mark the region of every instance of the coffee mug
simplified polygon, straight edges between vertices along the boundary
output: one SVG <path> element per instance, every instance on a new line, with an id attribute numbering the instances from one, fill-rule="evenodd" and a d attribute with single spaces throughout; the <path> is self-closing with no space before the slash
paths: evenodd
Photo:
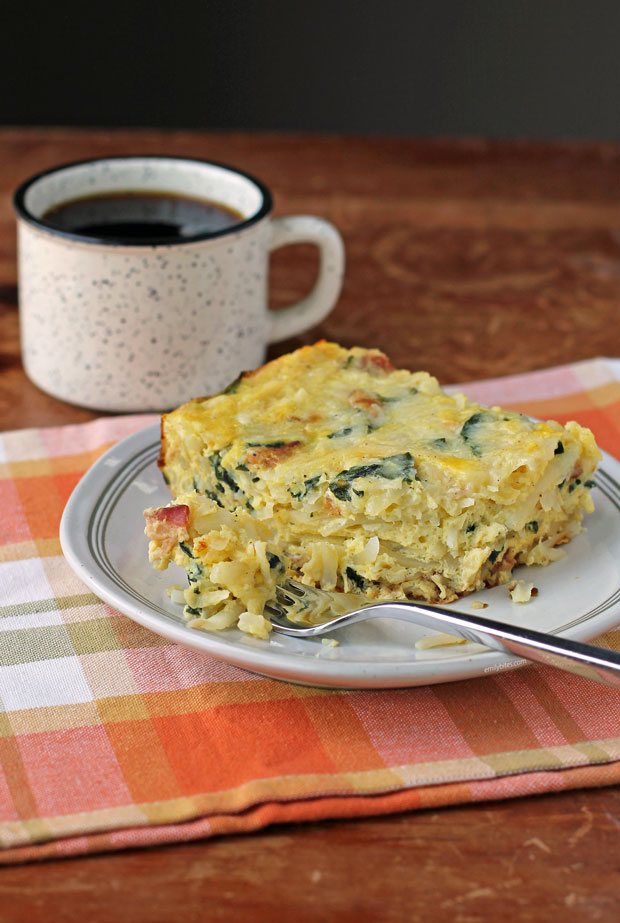
<path id="1" fill-rule="evenodd" d="M 19 303 L 22 353 L 26 374 L 41 389 L 62 400 L 99 410 L 124 412 L 168 409 L 194 396 L 217 393 L 242 371 L 263 363 L 267 344 L 296 335 L 322 320 L 332 309 L 340 293 L 344 268 L 344 250 L 340 234 L 328 221 L 312 216 L 271 217 L 272 197 L 264 183 L 233 167 L 199 160 L 164 156 L 120 156 L 62 165 L 29 178 L 17 189 L 14 202 L 18 218 Z M 275 249 L 293 243 L 313 243 L 320 249 L 320 268 L 314 289 L 298 303 L 275 312 L 267 309 L 269 254 Z M 169 214 L 179 207 L 209 208 L 221 224 L 196 221 L 184 228 L 167 219 L 147 228 L 151 206 L 163 213 L 165 201 Z M 122 214 L 124 199 L 148 202 L 132 226 L 87 220 L 115 200 Z"/>

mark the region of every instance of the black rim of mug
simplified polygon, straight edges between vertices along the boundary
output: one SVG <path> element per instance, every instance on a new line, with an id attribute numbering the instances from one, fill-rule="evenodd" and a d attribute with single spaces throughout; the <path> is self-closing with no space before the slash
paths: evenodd
<path id="1" fill-rule="evenodd" d="M 17 215 L 29 224 L 59 237 L 81 242 L 106 246 L 148 247 L 165 246 L 187 246 L 199 242 L 237 234 L 256 223 L 269 214 L 273 206 L 272 194 L 267 186 L 254 176 L 227 163 L 196 158 L 164 154 L 138 154 L 91 158 L 60 164 L 31 176 L 19 185 L 14 195 L 13 204 Z M 262 202 L 258 210 L 251 216 L 225 228 L 215 231 L 201 233 L 187 237 L 181 241 L 177 238 L 152 238 L 102 237 L 63 230 L 42 218 L 38 218 L 29 211 L 25 204 L 25 197 L 29 188 L 35 183 L 45 177 L 79 166 L 91 164 L 124 161 L 140 161 L 143 160 L 161 160 L 190 163 L 219 168 L 242 177 L 255 185 L 262 195 Z"/>

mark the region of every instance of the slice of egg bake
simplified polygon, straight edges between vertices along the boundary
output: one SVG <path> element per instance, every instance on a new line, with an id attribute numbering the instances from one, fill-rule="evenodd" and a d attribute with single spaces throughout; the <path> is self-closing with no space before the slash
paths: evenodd
<path id="1" fill-rule="evenodd" d="M 169 506 L 145 511 L 150 559 L 161 570 L 171 561 L 186 569 L 190 587 L 172 591 L 193 626 L 215 630 L 235 626 L 263 638 L 271 628 L 262 609 L 285 574 L 334 593 L 334 599 L 342 604 L 343 594 L 362 594 L 373 599 L 403 598 L 446 602 L 483 587 L 508 582 L 517 564 L 548 564 L 563 554 L 559 547 L 580 531 L 583 512 L 594 509 L 589 492 L 600 455 L 591 432 L 575 423 L 535 422 L 518 413 L 472 403 L 462 394 L 447 395 L 428 373 L 396 370 L 379 350 L 348 349 L 323 341 L 274 360 L 254 372 L 244 373 L 220 395 L 192 400 L 162 418 L 162 443 L 159 464 L 175 499 Z"/>

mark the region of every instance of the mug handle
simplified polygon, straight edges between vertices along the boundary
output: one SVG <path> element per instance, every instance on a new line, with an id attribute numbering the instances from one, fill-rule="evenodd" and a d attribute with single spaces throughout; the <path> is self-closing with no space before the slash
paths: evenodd
<path id="1" fill-rule="evenodd" d="M 337 229 L 330 222 L 314 216 L 299 215 L 273 219 L 271 223 L 272 236 L 269 245 L 271 251 L 286 245 L 300 243 L 311 243 L 316 245 L 321 253 L 318 277 L 315 286 L 305 298 L 286 308 L 270 312 L 273 320 L 268 342 L 277 342 L 294 336 L 321 321 L 333 308 L 341 292 L 345 263 L 345 258 L 343 241 Z"/>

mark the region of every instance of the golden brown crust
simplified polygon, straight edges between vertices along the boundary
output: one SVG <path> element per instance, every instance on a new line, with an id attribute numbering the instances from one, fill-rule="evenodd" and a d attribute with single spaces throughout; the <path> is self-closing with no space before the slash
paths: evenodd
<path id="1" fill-rule="evenodd" d="M 161 414 L 160 427 L 161 440 L 160 449 L 157 461 L 158 467 L 163 470 L 166 464 L 166 449 L 167 449 L 164 425 L 167 414 Z"/>
<path id="2" fill-rule="evenodd" d="M 250 378 L 272 365 L 281 363 L 282 357 L 278 357 L 267 362 L 253 370 L 242 372 L 239 377 L 243 379 Z M 317 341 L 313 344 L 304 345 L 295 350 L 294 355 L 298 356 L 307 353 L 312 355 L 316 348 L 330 343 L 324 338 Z"/>
<path id="3" fill-rule="evenodd" d="M 158 468 L 163 471 L 167 463 L 167 446 L 165 432 L 165 419 L 171 414 L 161 414 L 161 446 L 157 461 Z M 241 372 L 234 381 L 230 383 L 229 387 L 236 381 L 251 378 L 262 370 L 275 363 L 280 361 L 280 359 L 274 359 L 267 362 L 253 370 L 245 370 Z M 225 393 L 226 387 L 222 391 L 215 394 L 205 395 L 192 398 L 182 404 L 173 411 L 179 410 L 188 405 L 205 401 L 215 396 L 219 393 Z M 318 346 L 327 343 L 327 340 L 322 339 L 311 345 L 307 345 L 299 348 L 298 352 L 311 352 Z"/>
<path id="4" fill-rule="evenodd" d="M 267 467 L 271 468 L 276 466 L 278 462 L 291 456 L 302 444 L 299 440 L 287 444 L 270 446 L 259 446 L 251 449 L 246 455 L 245 460 L 248 465 Z"/>

